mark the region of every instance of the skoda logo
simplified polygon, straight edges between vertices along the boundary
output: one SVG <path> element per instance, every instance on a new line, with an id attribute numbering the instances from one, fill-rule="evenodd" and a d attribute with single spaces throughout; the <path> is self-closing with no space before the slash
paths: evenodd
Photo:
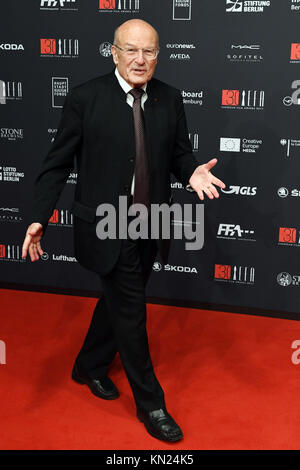
<path id="1" fill-rule="evenodd" d="M 284 198 L 288 196 L 289 192 L 287 188 L 283 187 L 282 187 L 278 189 L 278 193 L 277 191 L 279 197 Z"/>
<path id="2" fill-rule="evenodd" d="M 156 261 L 153 265 L 153 270 L 156 271 L 156 272 L 161 270 L 162 268 L 162 267 L 161 263 L 157 262 Z"/>

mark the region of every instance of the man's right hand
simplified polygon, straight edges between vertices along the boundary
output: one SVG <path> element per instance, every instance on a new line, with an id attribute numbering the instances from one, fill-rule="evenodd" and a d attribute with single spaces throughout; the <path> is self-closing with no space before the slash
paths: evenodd
<path id="1" fill-rule="evenodd" d="M 32 223 L 28 228 L 25 237 L 22 248 L 22 259 L 26 259 L 28 251 L 32 262 L 39 260 L 39 255 L 42 255 L 44 253 L 41 247 L 40 241 L 43 235 L 43 228 L 42 224 L 38 223 Z"/>

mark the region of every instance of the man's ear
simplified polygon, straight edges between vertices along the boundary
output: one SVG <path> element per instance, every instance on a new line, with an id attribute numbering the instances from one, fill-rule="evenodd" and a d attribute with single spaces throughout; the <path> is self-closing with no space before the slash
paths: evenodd
<path id="1" fill-rule="evenodd" d="M 112 45 L 111 52 L 112 52 L 113 60 L 116 66 L 118 63 L 118 58 L 116 49 L 114 45 Z"/>

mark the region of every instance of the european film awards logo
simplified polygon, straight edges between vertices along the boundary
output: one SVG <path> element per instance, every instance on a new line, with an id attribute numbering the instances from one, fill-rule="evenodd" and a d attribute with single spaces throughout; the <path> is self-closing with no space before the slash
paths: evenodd
<path id="1" fill-rule="evenodd" d="M 71 39 L 61 38 L 57 39 L 51 38 L 41 38 L 40 41 L 40 51 L 41 57 L 52 57 L 65 58 L 78 58 L 79 54 L 79 43 L 78 39 Z"/>
<path id="2" fill-rule="evenodd" d="M 23 91 L 22 82 L 0 80 L 0 104 L 6 104 L 10 101 L 17 100 L 22 100 L 23 98 Z"/>
<path id="3" fill-rule="evenodd" d="M 292 43 L 291 46 L 290 63 L 300 63 L 300 43 Z"/>
<path id="4" fill-rule="evenodd" d="M 140 0 L 99 0 L 99 12 L 104 12 L 129 13 L 139 13 L 140 7 Z"/>
<path id="5" fill-rule="evenodd" d="M 263 90 L 234 90 L 222 89 L 222 108 L 246 110 L 260 110 L 264 108 L 265 94 Z"/>
<path id="6" fill-rule="evenodd" d="M 192 0 L 173 0 L 173 15 L 172 19 L 175 20 L 191 20 L 191 16 Z"/>
<path id="7" fill-rule="evenodd" d="M 229 282 L 232 283 L 253 285 L 255 281 L 255 268 L 246 266 L 236 266 L 215 264 L 214 280 L 217 281 Z"/>
<path id="8" fill-rule="evenodd" d="M 280 227 L 279 230 L 278 244 L 280 245 L 291 246 L 300 246 L 300 230 L 298 234 L 298 232 L 296 228 L 286 227 Z"/>

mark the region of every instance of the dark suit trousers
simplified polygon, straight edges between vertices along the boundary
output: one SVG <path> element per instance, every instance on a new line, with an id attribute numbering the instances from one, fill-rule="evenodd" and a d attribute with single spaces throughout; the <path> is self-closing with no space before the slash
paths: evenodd
<path id="1" fill-rule="evenodd" d="M 103 294 L 96 305 L 88 332 L 81 350 L 77 358 L 77 364 L 92 378 L 100 378 L 107 374 L 108 368 L 118 351 L 131 387 L 137 407 L 149 411 L 165 407 L 164 393 L 155 375 L 149 351 L 146 324 L 145 286 L 150 274 L 157 250 L 155 240 L 145 239 L 132 240 L 129 238 L 122 241 L 121 251 L 117 263 L 114 268 L 108 275 L 100 277 L 103 288 Z"/>

